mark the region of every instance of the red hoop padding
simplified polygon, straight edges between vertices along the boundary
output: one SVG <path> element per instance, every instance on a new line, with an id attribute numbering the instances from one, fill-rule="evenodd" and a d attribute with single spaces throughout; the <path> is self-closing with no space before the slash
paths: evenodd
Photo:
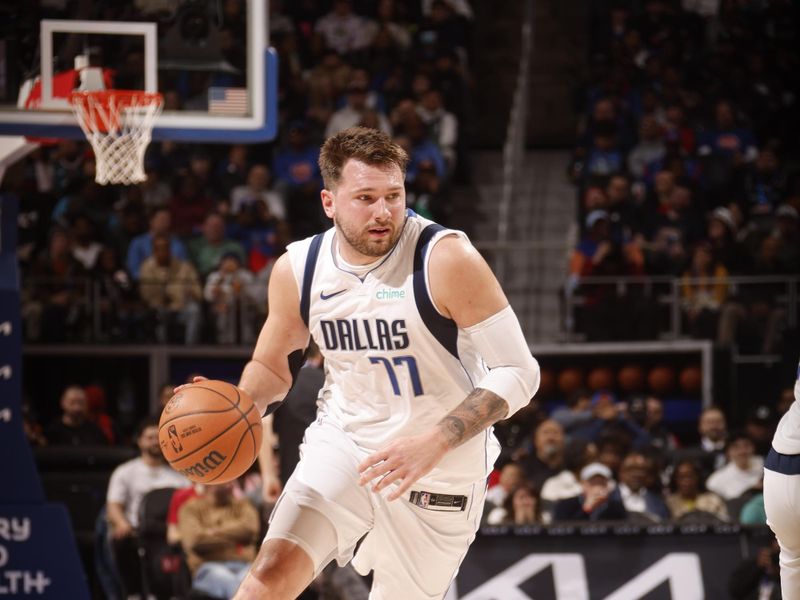
<path id="1" fill-rule="evenodd" d="M 119 128 L 119 116 L 123 110 L 130 108 L 142 108 L 155 105 L 163 106 L 163 95 L 159 93 L 154 93 L 132 90 L 96 90 L 92 91 L 78 91 L 70 93 L 68 97 L 70 103 L 77 112 L 80 107 L 89 118 L 87 124 L 94 132 L 109 132 Z"/>

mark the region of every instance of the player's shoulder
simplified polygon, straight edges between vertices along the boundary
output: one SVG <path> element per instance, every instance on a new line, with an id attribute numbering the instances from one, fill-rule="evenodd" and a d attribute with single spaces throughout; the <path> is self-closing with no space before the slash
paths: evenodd
<path id="1" fill-rule="evenodd" d="M 430 269 L 434 272 L 441 273 L 466 274 L 486 264 L 477 250 L 463 233 L 457 230 L 442 230 L 430 251 Z"/>

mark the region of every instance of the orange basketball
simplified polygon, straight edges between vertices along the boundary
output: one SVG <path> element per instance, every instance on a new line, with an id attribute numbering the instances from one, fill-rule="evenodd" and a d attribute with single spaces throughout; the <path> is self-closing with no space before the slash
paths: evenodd
<path id="1" fill-rule="evenodd" d="M 698 395 L 700 392 L 702 384 L 702 373 L 700 368 L 696 366 L 688 366 L 682 370 L 679 376 L 679 383 L 682 391 L 689 395 Z"/>
<path id="2" fill-rule="evenodd" d="M 587 383 L 589 388 L 591 391 L 610 390 L 614 387 L 614 382 L 615 380 L 614 373 L 610 368 L 604 367 L 593 368 L 589 373 Z"/>
<path id="3" fill-rule="evenodd" d="M 643 390 L 645 379 L 644 369 L 640 366 L 631 364 L 625 366 L 620 369 L 617 375 L 617 381 L 620 389 L 626 393 L 635 393 Z"/>
<path id="4" fill-rule="evenodd" d="M 550 397 L 554 393 L 556 386 L 556 379 L 552 369 L 542 368 L 540 372 L 540 384 L 537 392 L 537 396 L 542 397 Z"/>
<path id="5" fill-rule="evenodd" d="M 658 395 L 666 394 L 672 391 L 675 385 L 675 370 L 671 367 L 662 365 L 652 368 L 648 374 L 648 385 L 651 391 Z"/>
<path id="6" fill-rule="evenodd" d="M 563 394 L 568 396 L 578 390 L 583 384 L 583 374 L 579 369 L 573 368 L 564 368 L 559 374 L 557 383 L 559 391 Z"/>
<path id="7" fill-rule="evenodd" d="M 163 410 L 159 424 L 159 440 L 162 453 L 173 468 L 195 482 L 209 484 L 221 484 L 238 478 L 252 465 L 258 455 L 262 439 L 261 415 L 248 395 L 234 385 L 223 381 L 207 380 L 187 386 L 170 399 Z"/>

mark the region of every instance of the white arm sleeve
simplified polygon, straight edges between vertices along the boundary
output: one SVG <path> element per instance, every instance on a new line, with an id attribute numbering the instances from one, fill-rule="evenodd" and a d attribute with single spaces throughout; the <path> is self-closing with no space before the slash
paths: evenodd
<path id="1" fill-rule="evenodd" d="M 465 329 L 475 347 L 491 370 L 477 383 L 476 387 L 491 391 L 505 400 L 509 408 L 506 419 L 528 404 L 539 387 L 540 371 L 538 363 L 531 354 L 517 318 L 512 308 L 508 306 L 484 321 Z"/>

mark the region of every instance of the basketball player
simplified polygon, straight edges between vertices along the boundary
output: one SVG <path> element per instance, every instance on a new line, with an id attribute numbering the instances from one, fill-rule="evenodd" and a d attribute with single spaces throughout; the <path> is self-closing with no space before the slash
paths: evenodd
<path id="1" fill-rule="evenodd" d="M 794 389 L 794 401 L 777 426 L 771 449 L 765 461 L 764 481 L 763 485 L 764 501 L 768 524 L 776 535 L 780 546 L 780 572 L 782 595 L 783 600 L 800 600 L 800 366 L 799 364 Z"/>
<path id="2" fill-rule="evenodd" d="M 353 564 L 360 573 L 374 572 L 371 600 L 443 599 L 474 536 L 482 512 L 486 479 L 500 450 L 490 426 L 528 404 L 539 384 L 539 368 L 528 348 L 518 322 L 491 270 L 461 232 L 448 230 L 406 209 L 404 178 L 408 155 L 383 132 L 352 127 L 326 140 L 319 159 L 325 187 L 321 194 L 323 209 L 335 226 L 325 233 L 290 245 L 275 265 L 269 285 L 269 315 L 239 384 L 263 410 L 272 411 L 291 387 L 293 369 L 311 334 L 325 357 L 326 383 L 320 393 L 317 420 L 306 432 L 300 461 L 276 504 L 264 544 L 235 599 L 295 599 L 331 559 L 346 564 L 363 537 Z"/>

